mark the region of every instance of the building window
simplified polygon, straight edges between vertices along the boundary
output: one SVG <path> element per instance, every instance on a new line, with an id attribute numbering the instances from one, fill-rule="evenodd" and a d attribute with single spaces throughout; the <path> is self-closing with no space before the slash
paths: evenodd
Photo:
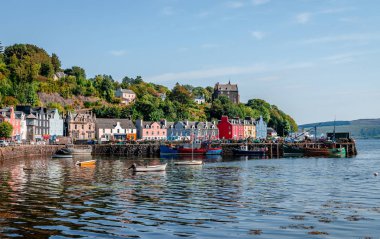
<path id="1" fill-rule="evenodd" d="M 77 125 L 76 124 L 74 128 L 75 128 L 76 131 L 77 129 Z"/>

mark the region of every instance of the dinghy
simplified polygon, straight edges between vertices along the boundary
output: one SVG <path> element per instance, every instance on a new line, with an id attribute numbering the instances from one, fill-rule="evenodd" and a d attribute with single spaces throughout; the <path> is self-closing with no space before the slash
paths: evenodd
<path id="1" fill-rule="evenodd" d="M 141 166 L 137 166 L 134 162 L 131 167 L 128 169 L 133 169 L 134 172 L 152 172 L 165 171 L 166 169 L 167 163 L 160 165 L 153 165 Z"/>
<path id="2" fill-rule="evenodd" d="M 173 163 L 176 165 L 202 165 L 203 163 L 203 161 L 201 160 L 193 160 L 189 161 L 179 161 Z"/>
<path id="3" fill-rule="evenodd" d="M 82 162 L 78 161 L 77 160 L 76 165 L 83 166 L 95 165 L 96 161 L 97 160 L 90 160 L 86 161 L 82 161 Z"/>

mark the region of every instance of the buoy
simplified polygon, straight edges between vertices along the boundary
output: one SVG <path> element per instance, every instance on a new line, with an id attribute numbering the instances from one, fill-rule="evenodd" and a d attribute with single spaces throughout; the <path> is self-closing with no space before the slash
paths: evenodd
<path id="1" fill-rule="evenodd" d="M 375 171 L 374 176 L 378 176 L 378 173 L 376 172 Z"/>

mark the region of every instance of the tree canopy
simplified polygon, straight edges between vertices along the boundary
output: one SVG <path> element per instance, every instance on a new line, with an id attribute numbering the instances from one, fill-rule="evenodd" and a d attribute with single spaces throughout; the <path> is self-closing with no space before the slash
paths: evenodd
<path id="1" fill-rule="evenodd" d="M 0 138 L 10 138 L 12 136 L 13 126 L 8 122 L 3 122 L 1 123 L 0 124 Z"/>

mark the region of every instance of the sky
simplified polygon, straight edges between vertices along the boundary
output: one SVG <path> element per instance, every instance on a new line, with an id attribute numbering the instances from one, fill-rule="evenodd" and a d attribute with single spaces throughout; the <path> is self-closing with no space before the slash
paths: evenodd
<path id="1" fill-rule="evenodd" d="M 177 83 L 199 86 L 213 86 L 217 83 L 238 83 L 242 103 L 254 98 L 263 99 L 275 105 L 293 117 L 299 124 L 323 121 L 380 118 L 380 13 L 380 1 L 374 0 L 184 0 L 67 0 L 63 1 L 53 0 L 0 0 L 0 40 L 4 46 L 20 43 L 34 44 L 60 56 L 63 67 L 80 66 L 84 68 L 89 78 L 99 74 L 107 74 L 120 81 L 125 76 L 133 77 L 140 75 L 146 81 L 164 85 L 171 88 Z"/>

